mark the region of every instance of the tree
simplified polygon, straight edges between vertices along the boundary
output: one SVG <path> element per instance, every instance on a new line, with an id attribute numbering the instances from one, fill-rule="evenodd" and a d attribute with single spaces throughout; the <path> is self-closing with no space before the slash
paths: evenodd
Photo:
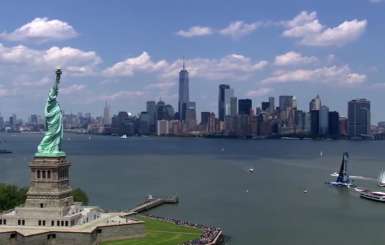
<path id="1" fill-rule="evenodd" d="M 0 211 L 8 210 L 20 205 L 24 203 L 26 198 L 26 194 L 28 190 L 28 189 L 24 187 L 20 188 L 14 185 L 1 184 L 0 182 Z"/>
<path id="2" fill-rule="evenodd" d="M 89 200 L 87 195 L 84 191 L 79 188 L 75 188 L 77 189 L 73 189 L 72 194 L 75 202 L 80 202 L 84 205 L 88 205 Z"/>

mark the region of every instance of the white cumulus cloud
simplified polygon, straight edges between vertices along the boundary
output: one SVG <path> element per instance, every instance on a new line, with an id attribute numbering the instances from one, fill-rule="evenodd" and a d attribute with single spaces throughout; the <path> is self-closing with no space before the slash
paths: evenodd
<path id="1" fill-rule="evenodd" d="M 108 76 L 131 76 L 135 74 L 133 73 L 139 72 L 143 72 L 145 73 L 157 71 L 165 69 L 169 65 L 165 60 L 161 60 L 157 62 L 152 61 L 151 57 L 148 53 L 144 51 L 139 56 L 126 59 L 126 60 L 119 62 L 115 64 L 111 67 L 105 69 L 103 73 Z"/>
<path id="2" fill-rule="evenodd" d="M 259 88 L 257 89 L 248 91 L 246 94 L 247 97 L 259 97 L 264 96 L 270 93 L 273 90 L 270 88 Z"/>
<path id="3" fill-rule="evenodd" d="M 283 36 L 293 38 L 298 38 L 301 44 L 309 46 L 342 46 L 357 39 L 362 35 L 365 30 L 367 26 L 367 20 L 360 20 L 354 19 L 349 21 L 345 21 L 335 27 L 327 27 L 321 24 L 320 23 L 317 17 L 317 12 L 312 12 L 303 11 L 293 19 L 289 21 L 284 22 L 285 30 L 283 33 Z"/>
<path id="4" fill-rule="evenodd" d="M 334 66 L 324 67 L 313 69 L 301 69 L 289 70 L 277 71 L 271 76 L 261 81 L 262 84 L 272 84 L 300 82 L 319 83 L 346 86 L 358 85 L 366 81 L 366 75 L 353 72 L 347 65 L 342 66 Z"/>
<path id="5" fill-rule="evenodd" d="M 34 41 L 42 41 L 42 42 L 54 40 L 63 40 L 72 38 L 77 36 L 78 34 L 73 27 L 66 22 L 59 20 L 55 19 L 51 20 L 45 17 L 43 18 L 36 18 L 30 22 L 18 28 L 12 32 L 4 32 L 0 34 L 0 38 L 5 40 L 12 41 L 25 41 L 29 40 Z"/>
<path id="6" fill-rule="evenodd" d="M 56 66 L 60 66 L 71 75 L 83 75 L 92 73 L 96 65 L 102 62 L 101 58 L 93 51 L 85 51 L 69 47 L 52 47 L 46 50 L 33 49 L 22 45 L 12 46 L 10 47 L 0 44 L 0 63 L 4 66 L 11 66 L 16 67 L 19 69 L 41 70 L 45 71 L 54 69 Z"/>
<path id="7" fill-rule="evenodd" d="M 226 27 L 219 31 L 219 33 L 225 36 L 229 36 L 233 38 L 239 38 L 251 33 L 255 31 L 261 24 L 257 22 L 251 23 L 247 23 L 243 21 L 236 21 L 232 22 Z"/>
<path id="8" fill-rule="evenodd" d="M 200 26 L 194 26 L 186 30 L 179 30 L 177 33 L 177 35 L 188 38 L 192 37 L 201 36 L 205 36 L 210 35 L 214 32 L 213 31 L 210 27 Z"/>
<path id="9" fill-rule="evenodd" d="M 313 63 L 318 61 L 318 59 L 316 57 L 312 56 L 306 57 L 308 56 L 304 56 L 298 52 L 292 51 L 287 52 L 287 53 L 276 56 L 274 64 L 278 66 L 298 65 L 304 64 L 308 64 Z"/>
<path id="10" fill-rule="evenodd" d="M 228 79 L 237 80 L 243 80 L 249 77 L 256 72 L 263 69 L 268 65 L 268 61 L 254 61 L 250 58 L 239 54 L 231 54 L 219 59 L 197 58 L 185 60 L 191 78 L 192 77 L 198 77 L 210 80 Z M 179 59 L 172 62 L 169 62 L 165 60 L 154 61 L 147 52 L 143 52 L 142 54 L 136 57 L 132 57 L 117 63 L 106 69 L 102 72 L 107 76 L 113 77 L 126 76 L 132 76 L 137 73 L 154 73 L 158 74 L 159 78 L 166 79 L 174 79 L 177 77 L 182 65 L 182 60 Z"/>

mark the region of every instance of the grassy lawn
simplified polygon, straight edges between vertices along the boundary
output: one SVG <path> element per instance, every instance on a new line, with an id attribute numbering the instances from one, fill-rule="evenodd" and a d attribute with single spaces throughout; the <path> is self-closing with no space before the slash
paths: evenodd
<path id="1" fill-rule="evenodd" d="M 202 232 L 201 230 L 193 228 L 181 226 L 178 226 L 172 223 L 157 220 L 142 216 L 136 217 L 141 220 L 145 221 L 146 236 L 145 238 L 125 240 L 123 241 L 118 241 L 106 242 L 102 245 L 177 245 L 187 241 L 199 238 Z"/>

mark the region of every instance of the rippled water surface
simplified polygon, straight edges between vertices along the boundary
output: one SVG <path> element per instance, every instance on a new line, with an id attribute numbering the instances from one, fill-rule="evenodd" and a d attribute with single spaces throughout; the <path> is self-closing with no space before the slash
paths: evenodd
<path id="1" fill-rule="evenodd" d="M 337 169 L 344 151 L 350 152 L 350 167 L 352 175 L 376 178 L 380 171 L 385 168 L 385 142 L 314 141 L 300 140 L 263 140 L 259 141 L 219 139 L 138 137 L 123 139 L 117 137 L 76 135 L 66 134 L 63 147 L 73 165 L 71 169 L 72 186 L 80 187 L 88 193 L 92 203 L 108 209 L 124 209 L 132 207 L 143 200 L 146 195 L 162 196 L 176 194 L 180 197 L 180 204 L 176 206 L 164 206 L 152 211 L 153 214 L 184 219 L 199 223 L 212 224 L 221 227 L 230 238 L 229 244 L 280 244 L 319 245 L 332 244 L 385 244 L 385 204 L 360 199 L 357 193 L 332 188 L 324 184 Z M 0 134 L 0 139 L 6 142 L 0 144 L 0 148 L 9 148 L 15 152 L 10 155 L 0 155 L 0 182 L 28 185 L 29 179 L 28 165 L 41 138 L 41 134 Z M 357 185 L 372 189 L 378 189 L 374 180 L 356 180 Z M 248 168 L 255 168 L 254 174 L 249 173 Z M 322 150 L 323 158 L 319 157 Z"/>

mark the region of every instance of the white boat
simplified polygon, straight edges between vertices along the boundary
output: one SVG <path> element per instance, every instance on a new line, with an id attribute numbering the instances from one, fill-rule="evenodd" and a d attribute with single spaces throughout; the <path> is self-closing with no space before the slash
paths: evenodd
<path id="1" fill-rule="evenodd" d="M 126 134 L 123 135 L 119 138 L 123 139 L 127 139 L 128 138 Z"/>
<path id="2" fill-rule="evenodd" d="M 385 171 L 381 171 L 381 172 L 378 178 L 378 186 L 383 187 L 385 187 Z"/>
<path id="3" fill-rule="evenodd" d="M 249 172 L 252 173 L 254 172 L 254 168 L 249 168 Z"/>
<path id="4" fill-rule="evenodd" d="M 320 157 L 323 158 L 323 153 L 324 152 L 320 151 Z"/>
<path id="5" fill-rule="evenodd" d="M 377 191 L 373 192 L 368 190 L 365 190 L 360 192 L 360 197 L 363 198 L 375 201 L 381 202 L 385 202 L 385 192 L 381 192 Z"/>

